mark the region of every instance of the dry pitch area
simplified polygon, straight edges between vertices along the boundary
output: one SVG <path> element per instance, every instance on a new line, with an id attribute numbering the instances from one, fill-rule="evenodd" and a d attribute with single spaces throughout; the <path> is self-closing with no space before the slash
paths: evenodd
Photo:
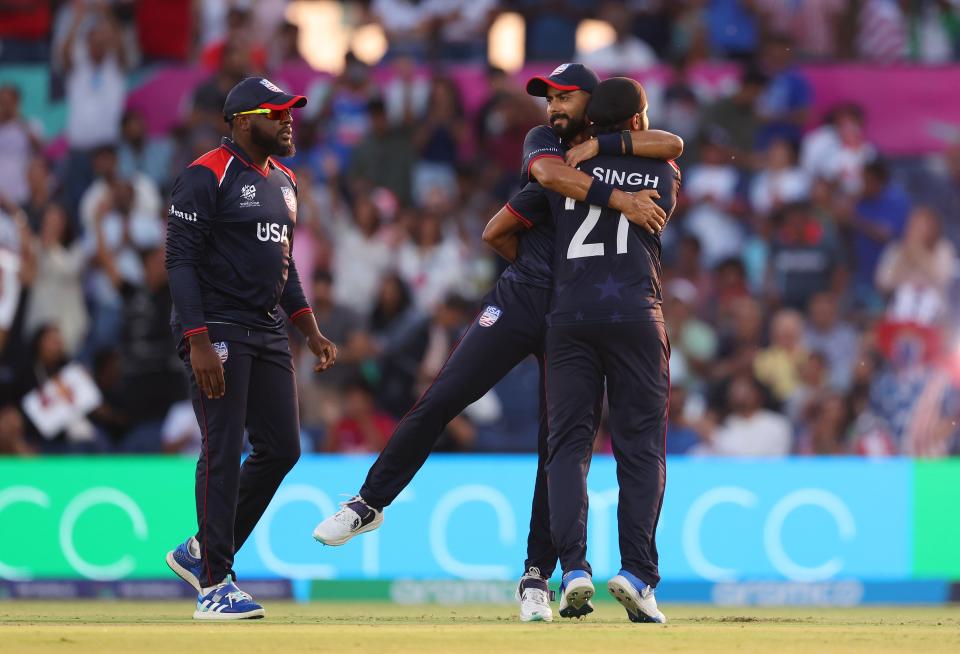
<path id="1" fill-rule="evenodd" d="M 191 620 L 191 603 L 117 602 L 20 602 L 0 601 L 0 652 L 23 654 L 42 652 L 73 653 L 101 652 L 150 653 L 195 651 L 209 646 L 225 652 L 285 654 L 289 652 L 462 652 L 492 654 L 511 652 L 616 652 L 620 651 L 722 653 L 893 653 L 918 652 L 928 654 L 960 652 L 960 607 L 892 607 L 841 609 L 797 608 L 726 608 L 667 605 L 663 607 L 671 622 L 667 625 L 637 625 L 627 622 L 619 605 L 603 602 L 592 616 L 578 623 L 560 619 L 550 624 L 519 624 L 512 606 L 412 606 L 354 603 L 266 603 L 268 619 L 235 623 L 201 623 Z"/>

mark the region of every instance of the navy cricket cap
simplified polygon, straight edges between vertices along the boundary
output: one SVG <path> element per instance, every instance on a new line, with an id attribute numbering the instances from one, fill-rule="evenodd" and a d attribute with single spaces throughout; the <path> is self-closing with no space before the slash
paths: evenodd
<path id="1" fill-rule="evenodd" d="M 620 124 L 638 113 L 643 113 L 647 108 L 647 101 L 645 91 L 639 83 L 629 78 L 621 77 L 614 77 L 600 82 L 591 97 L 586 109 L 588 118 L 596 125 L 600 127 L 610 127 Z"/>
<path id="2" fill-rule="evenodd" d="M 581 90 L 591 94 L 599 83 L 599 78 L 590 68 L 578 63 L 566 63 L 559 65 L 548 77 L 536 76 L 530 79 L 526 85 L 526 92 L 531 96 L 546 97 L 548 86 L 561 91 Z"/>
<path id="3" fill-rule="evenodd" d="M 223 108 L 224 120 L 229 121 L 238 113 L 258 108 L 282 110 L 294 107 L 299 108 L 304 106 L 307 101 L 305 96 L 287 94 L 267 79 L 258 77 L 248 77 L 234 86 L 228 94 Z"/>

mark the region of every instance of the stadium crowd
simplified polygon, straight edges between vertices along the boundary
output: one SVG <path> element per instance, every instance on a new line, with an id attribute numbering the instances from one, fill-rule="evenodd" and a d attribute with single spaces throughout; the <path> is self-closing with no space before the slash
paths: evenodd
<path id="1" fill-rule="evenodd" d="M 651 96 L 650 124 L 686 139 L 680 205 L 664 233 L 664 305 L 672 346 L 672 393 L 667 448 L 670 454 L 783 456 L 787 455 L 942 456 L 960 453 L 960 357 L 954 357 L 960 215 L 960 141 L 928 159 L 887 159 L 866 136 L 865 125 L 883 106 L 837 105 L 827 116 L 812 116 L 812 87 L 796 64 L 813 61 L 949 63 L 960 56 L 960 17 L 956 0 L 813 0 L 801 3 L 755 0 L 588 2 L 584 0 L 375 0 L 341 3 L 353 22 L 380 22 L 390 45 L 379 69 L 390 69 L 389 83 L 380 83 L 373 68 L 349 52 L 339 76 L 316 76 L 306 108 L 294 115 L 298 154 L 288 163 L 299 179 L 299 216 L 293 253 L 322 331 L 341 348 L 336 368 L 317 376 L 304 364 L 298 370 L 304 451 L 376 452 L 438 370 L 504 264 L 479 239 L 485 223 L 517 189 L 521 147 L 528 128 L 544 121 L 544 107 L 523 92 L 522 80 L 486 65 L 487 29 L 498 10 L 524 13 L 527 62 L 583 61 L 605 75 L 669 64 L 673 80 Z M 284 20 L 285 1 L 193 3 L 189 0 L 27 2 L 0 15 L 0 68 L 52 62 L 50 83 L 66 100 L 66 130 L 54 139 L 21 109 L 22 88 L 0 83 L 0 454 L 196 451 L 201 441 L 169 325 L 170 303 L 162 252 L 167 194 L 177 173 L 227 134 L 221 111 L 226 93 L 240 78 L 302 63 L 297 26 Z M 450 424 L 441 447 L 450 451 L 536 451 L 537 369 L 529 361 Z M 135 79 L 159 67 L 185 64 L 208 70 L 170 132 L 153 135 L 143 112 L 125 105 Z M 684 73 L 701 61 L 730 61 L 740 70 L 731 94 L 706 98 Z M 616 27 L 616 41 L 598 51 L 576 52 L 576 26 L 590 16 Z M 463 84 L 446 72 L 451 63 L 483 70 L 483 101 L 475 111 L 465 109 Z M 603 427 L 596 449 L 610 451 Z"/>

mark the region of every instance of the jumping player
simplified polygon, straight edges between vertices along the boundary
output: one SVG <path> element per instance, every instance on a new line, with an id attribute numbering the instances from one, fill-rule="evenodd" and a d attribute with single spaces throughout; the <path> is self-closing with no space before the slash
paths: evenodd
<path id="1" fill-rule="evenodd" d="M 313 538 L 328 545 L 342 545 L 355 536 L 378 528 L 383 520 L 382 509 L 394 501 L 424 463 L 447 423 L 467 406 L 478 399 L 518 363 L 533 353 L 542 364 L 543 339 L 553 282 L 553 226 L 545 225 L 525 233 L 519 253 L 509 259 L 514 262 L 501 276 L 493 290 L 483 300 L 483 310 L 458 343 L 434 381 L 401 422 L 369 472 L 359 494 L 343 504 L 339 511 L 318 524 Z M 604 203 L 640 222 L 661 228 L 666 214 L 645 195 L 624 193 L 563 163 L 564 148 L 579 140 L 586 125 L 585 107 L 598 80 L 593 72 L 579 64 L 564 64 L 547 77 L 535 77 L 526 85 L 529 94 L 547 97 L 549 125 L 532 129 L 525 140 L 522 182 L 535 178 L 546 186 L 578 198 L 605 197 Z M 544 459 L 546 455 L 545 405 L 541 386 L 540 458 L 535 485 L 528 543 L 528 556 L 518 590 L 522 620 L 552 620 L 547 582 L 556 566 L 557 555 L 550 538 Z M 636 138 L 636 152 L 665 159 L 679 156 L 683 148 L 680 138 L 666 132 L 649 132 Z M 508 204 L 492 220 L 490 225 L 517 224 L 519 218 Z M 498 228 L 484 233 L 485 241 L 498 239 Z"/>
<path id="2" fill-rule="evenodd" d="M 192 400 L 204 440 L 196 472 L 197 533 L 166 555 L 169 567 L 199 592 L 194 619 L 226 620 L 264 617 L 264 609 L 235 585 L 234 555 L 247 539 L 287 472 L 294 466 L 300 455 L 297 393 L 283 314 L 296 326 L 317 358 L 316 371 L 326 370 L 336 361 L 337 347 L 322 335 L 304 295 L 291 252 L 297 212 L 297 183 L 294 174 L 272 157 L 294 154 L 291 109 L 305 106 L 305 97 L 286 94 L 264 78 L 245 78 L 229 92 L 224 107 L 224 120 L 230 123 L 232 137 L 191 164 L 175 181 L 168 216 L 166 263 L 174 306 L 173 327 L 190 381 Z M 241 467 L 244 427 L 253 450 Z"/>
<path id="3" fill-rule="evenodd" d="M 663 498 L 665 479 L 664 435 L 666 426 L 669 383 L 669 345 L 663 323 L 659 232 L 652 233 L 628 222 L 626 217 L 590 202 L 577 202 L 531 183 L 510 203 L 532 226 L 552 221 L 556 229 L 554 275 L 555 290 L 546 337 L 546 386 L 549 423 L 547 470 L 551 533 L 562 564 L 561 605 L 585 609 L 594 592 L 586 551 L 587 533 L 587 475 L 598 418 L 595 398 L 606 386 L 619 485 L 618 525 L 622 569 L 608 584 L 609 592 L 624 605 L 633 622 L 666 622 L 657 608 L 653 589 L 660 580 L 655 535 Z M 647 129 L 646 100 L 641 84 L 626 78 L 612 78 L 597 85 L 587 112 L 602 141 L 623 140 L 622 150 L 631 153 L 632 133 Z M 656 190 L 659 203 L 668 216 L 673 212 L 680 181 L 679 170 L 670 162 L 646 158 L 600 155 L 581 164 L 593 176 L 628 191 Z M 543 213 L 543 196 L 549 201 L 549 214 Z"/>

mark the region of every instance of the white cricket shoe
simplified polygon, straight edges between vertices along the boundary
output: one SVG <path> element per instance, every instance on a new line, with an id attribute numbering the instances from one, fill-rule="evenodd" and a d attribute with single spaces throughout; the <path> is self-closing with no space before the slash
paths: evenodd
<path id="1" fill-rule="evenodd" d="M 313 538 L 326 545 L 337 546 L 344 544 L 357 535 L 378 529 L 383 521 L 383 512 L 368 506 L 361 496 L 357 495 L 346 501 L 341 503 L 338 511 L 318 524 L 313 533 Z"/>
<path id="2" fill-rule="evenodd" d="M 562 618 L 581 618 L 592 612 L 594 608 L 591 600 L 596 592 L 589 573 L 583 570 L 573 570 L 563 575 L 561 586 L 561 595 L 559 611 Z"/>
<path id="3" fill-rule="evenodd" d="M 538 568 L 532 566 L 521 579 L 516 592 L 516 598 L 520 603 L 520 622 L 550 622 L 554 619 L 550 603 L 552 596 L 546 579 L 542 577 Z"/>
<path id="4" fill-rule="evenodd" d="M 643 623 L 656 623 L 665 624 L 667 619 L 662 612 L 658 609 L 653 589 L 634 575 L 622 569 L 618 575 L 612 578 L 608 583 L 608 589 L 611 594 L 626 610 L 629 618 L 632 622 Z"/>

